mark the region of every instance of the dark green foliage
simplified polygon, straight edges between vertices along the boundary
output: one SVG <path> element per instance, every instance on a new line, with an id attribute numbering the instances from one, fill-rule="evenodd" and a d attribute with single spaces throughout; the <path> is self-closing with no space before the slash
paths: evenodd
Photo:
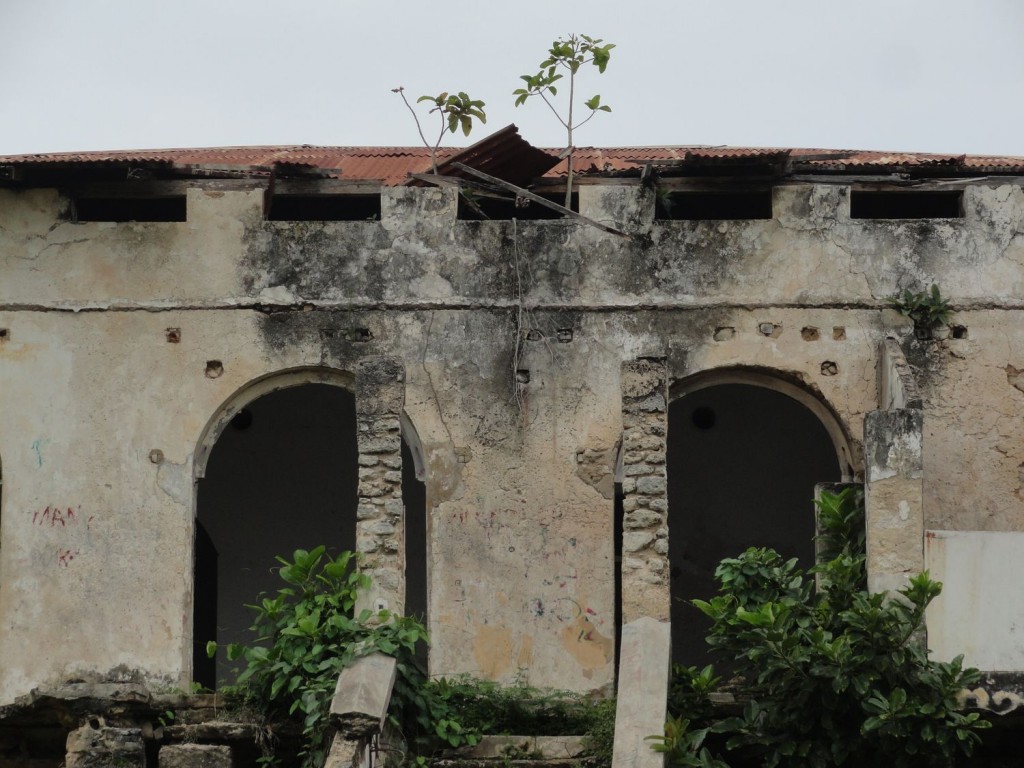
<path id="1" fill-rule="evenodd" d="M 489 734 L 569 735 L 587 732 L 594 719 L 594 713 L 604 702 L 595 702 L 579 694 L 560 690 L 542 689 L 522 684 L 508 686 L 467 676 L 451 678 L 440 678 L 432 682 L 436 695 L 456 712 L 464 725 L 476 731 Z"/>
<path id="2" fill-rule="evenodd" d="M 616 699 L 600 700 L 591 704 L 590 717 L 590 722 L 585 732 L 583 745 L 588 757 L 588 764 L 604 768 L 611 766 L 612 760 L 615 725 Z"/>
<path id="3" fill-rule="evenodd" d="M 713 720 L 713 709 L 710 699 L 710 694 L 720 682 L 710 665 L 700 669 L 673 664 L 668 703 L 669 718 L 662 736 L 651 737 L 653 750 L 665 753 L 670 764 L 676 766 L 696 766 L 704 768 L 728 768 L 727 764 L 717 758 L 705 743 L 711 733 L 711 724 Z"/>
<path id="4" fill-rule="evenodd" d="M 301 755 L 304 766 L 321 768 L 329 748 L 328 709 L 340 671 L 363 655 L 379 652 L 396 657 L 398 673 L 389 715 L 414 747 L 429 750 L 440 744 L 452 746 L 477 742 L 476 732 L 460 724 L 451 706 L 435 690 L 415 658 L 416 645 L 428 639 L 420 622 L 383 611 L 375 614 L 367 610 L 352 616 L 358 592 L 369 585 L 369 578 L 355 570 L 355 556 L 346 551 L 332 559 L 322 545 L 310 551 L 296 550 L 291 561 L 280 557 L 279 575 L 286 584 L 274 597 L 261 596 L 260 604 L 249 606 L 257 613 L 252 627 L 258 638 L 251 648 L 231 643 L 227 648 L 228 658 L 244 660 L 245 666 L 238 678 L 237 691 L 262 709 L 267 719 L 286 717 L 297 719 L 302 727 L 304 746 Z M 212 655 L 217 649 L 213 642 L 208 648 Z"/>
<path id="5" fill-rule="evenodd" d="M 686 692 L 696 670 L 686 670 L 672 688 L 677 711 L 656 748 L 666 751 L 673 765 L 720 766 L 722 757 L 735 764 L 774 766 L 951 766 L 958 756 L 971 754 L 988 722 L 957 708 L 956 693 L 980 679 L 976 669 L 963 669 L 960 657 L 949 663 L 930 661 L 920 638 L 925 608 L 940 593 L 941 585 L 921 573 L 896 595 L 870 594 L 866 591 L 862 496 L 851 488 L 836 495 L 825 494 L 819 503 L 822 551 L 830 558 L 807 574 L 769 549 L 749 549 L 737 558 L 724 560 L 715 572 L 721 592 L 710 601 L 695 601 L 696 606 L 715 621 L 707 640 L 743 678 L 743 690 L 751 699 L 740 716 L 710 724 L 706 706 L 687 701 Z M 704 743 L 709 734 L 727 738 L 721 755 L 712 755 Z"/>
<path id="6" fill-rule="evenodd" d="M 673 664 L 668 703 L 669 714 L 675 717 L 684 716 L 703 721 L 711 718 L 713 709 L 709 694 L 715 690 L 721 679 L 714 675 L 713 667 L 709 665 L 700 670 L 695 667 Z"/>

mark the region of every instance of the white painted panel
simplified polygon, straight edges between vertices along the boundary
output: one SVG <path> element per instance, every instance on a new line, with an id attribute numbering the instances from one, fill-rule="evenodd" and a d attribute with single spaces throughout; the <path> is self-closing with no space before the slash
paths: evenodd
<path id="1" fill-rule="evenodd" d="M 988 671 L 1024 671 L 1024 590 L 1016 573 L 1016 566 L 1024 560 L 1024 532 L 928 531 L 926 535 L 926 563 L 932 577 L 944 583 L 942 594 L 930 605 L 926 616 L 929 646 L 935 659 L 946 661 L 962 653 L 966 664 Z"/>

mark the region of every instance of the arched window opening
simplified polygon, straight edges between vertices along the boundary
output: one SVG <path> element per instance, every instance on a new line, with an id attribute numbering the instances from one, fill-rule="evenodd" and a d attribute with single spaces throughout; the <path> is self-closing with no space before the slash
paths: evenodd
<path id="1" fill-rule="evenodd" d="M 667 459 L 669 518 L 669 550 L 672 603 L 673 662 L 701 666 L 711 662 L 705 638 L 710 623 L 689 601 L 709 598 L 717 592 L 713 572 L 723 558 L 736 556 L 749 547 L 771 547 L 787 558 L 796 557 L 803 568 L 813 566 L 815 521 L 813 498 L 816 483 L 839 481 L 850 469 L 840 465 L 841 457 L 849 455 L 848 445 L 834 438 L 842 429 L 837 423 L 828 426 L 806 403 L 772 387 L 734 381 L 686 388 L 669 405 Z"/>
<path id="2" fill-rule="evenodd" d="M 358 481 L 355 398 L 350 390 L 332 384 L 298 382 L 284 389 L 272 389 L 238 409 L 217 437 L 198 480 L 193 627 L 193 680 L 209 688 L 233 679 L 234 664 L 219 653 L 215 663 L 206 657 L 206 641 L 251 643 L 252 612 L 244 606 L 253 603 L 260 592 L 274 593 L 283 586 L 276 572 L 276 555 L 290 556 L 294 550 L 326 545 L 329 551 L 354 550 Z"/>
<path id="3" fill-rule="evenodd" d="M 425 622 L 428 608 L 427 597 L 426 546 L 427 536 L 425 484 L 416 478 L 416 471 L 409 445 L 403 437 L 402 446 L 402 493 L 405 512 L 406 560 L 406 593 L 405 614 Z"/>

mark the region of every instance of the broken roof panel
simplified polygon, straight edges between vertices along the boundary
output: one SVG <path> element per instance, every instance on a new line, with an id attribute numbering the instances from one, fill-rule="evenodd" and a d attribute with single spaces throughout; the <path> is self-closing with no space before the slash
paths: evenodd
<path id="1" fill-rule="evenodd" d="M 467 148 L 455 152 L 438 165 L 438 174 L 444 176 L 467 177 L 466 173 L 455 166 L 455 162 L 463 164 L 519 186 L 526 186 L 533 180 L 544 175 L 559 163 L 558 156 L 532 146 L 520 136 L 515 124 L 511 124 Z M 425 182 L 413 180 L 408 184 L 421 184 Z"/>

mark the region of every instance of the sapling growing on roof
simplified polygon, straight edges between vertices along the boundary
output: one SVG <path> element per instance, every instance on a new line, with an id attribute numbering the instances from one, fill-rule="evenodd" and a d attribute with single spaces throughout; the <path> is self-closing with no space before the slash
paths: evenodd
<path id="1" fill-rule="evenodd" d="M 570 209 L 573 183 L 573 132 L 590 121 L 599 112 L 611 112 L 611 107 L 601 103 L 601 97 L 598 93 L 583 103 L 591 113 L 577 124 L 575 120 L 575 80 L 580 68 L 587 64 L 592 64 L 603 74 L 610 59 L 610 50 L 616 46 L 611 43 L 603 43 L 602 39 L 573 34 L 565 38 L 556 39 L 552 44 L 546 59 L 540 63 L 537 75 L 524 74 L 519 78 L 525 82 L 525 87 L 514 90 L 515 106 L 520 106 L 533 96 L 540 96 L 567 132 L 567 179 L 565 207 Z M 563 71 L 568 73 L 569 85 L 567 104 L 559 111 L 550 97 L 557 97 L 558 89 L 556 83 L 564 77 Z"/>
<path id="2" fill-rule="evenodd" d="M 416 103 L 428 102 L 432 104 L 428 114 L 438 113 L 440 127 L 436 140 L 433 144 L 427 139 L 417 113 L 404 94 L 404 87 L 400 86 L 391 90 L 400 96 L 414 118 L 421 139 L 430 152 L 432 173 L 437 174 L 437 151 L 446 132 L 455 133 L 460 129 L 466 137 L 470 135 L 474 118 L 485 124 L 486 116 L 484 111 L 485 101 L 473 100 L 464 92 L 453 93 L 443 92 L 436 96 L 424 95 L 418 98 Z"/>

